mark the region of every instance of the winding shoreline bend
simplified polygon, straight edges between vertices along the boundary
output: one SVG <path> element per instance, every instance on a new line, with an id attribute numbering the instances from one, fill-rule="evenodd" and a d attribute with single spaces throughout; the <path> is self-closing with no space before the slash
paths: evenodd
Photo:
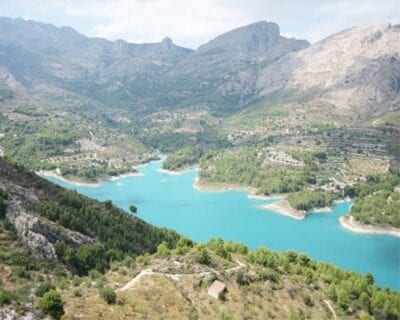
<path id="1" fill-rule="evenodd" d="M 333 211 L 331 207 L 312 208 L 312 209 L 308 211 L 304 210 L 299 210 L 292 207 L 287 200 L 283 199 L 283 200 L 275 202 L 271 204 L 263 205 L 261 207 L 268 210 L 275 212 L 279 214 L 293 218 L 298 220 L 302 220 L 306 218 L 308 214 L 318 213 L 329 212 Z"/>
<path id="2" fill-rule="evenodd" d="M 353 216 L 343 216 L 339 218 L 340 224 L 346 229 L 350 231 L 358 233 L 375 234 L 386 235 L 390 236 L 399 237 L 400 239 L 400 229 L 387 227 L 374 226 L 370 225 L 366 225 L 356 221 Z"/>
<path id="3" fill-rule="evenodd" d="M 282 201 L 278 201 L 271 204 L 264 205 L 260 206 L 264 209 L 266 209 L 281 215 L 287 216 L 298 220 L 303 220 L 306 218 L 307 212 L 304 210 L 298 210 L 291 207 L 287 200 L 280 200 Z"/>
<path id="4" fill-rule="evenodd" d="M 143 174 L 139 172 L 130 172 L 122 174 L 115 176 L 110 176 L 99 179 L 97 182 L 85 182 L 78 179 L 70 179 L 66 178 L 54 171 L 46 170 L 42 170 L 34 172 L 36 175 L 41 176 L 53 177 L 58 179 L 64 182 L 72 184 L 79 186 L 88 187 L 100 187 L 102 183 L 106 182 L 107 181 L 113 181 L 124 178 L 129 177 L 134 177 L 143 176 Z"/>
<path id="5" fill-rule="evenodd" d="M 293 209 L 286 200 L 286 195 L 282 194 L 266 196 L 258 195 L 255 188 L 241 185 L 224 183 L 213 183 L 205 181 L 201 181 L 199 177 L 196 177 L 192 187 L 199 191 L 206 192 L 219 192 L 238 190 L 248 192 L 248 199 L 258 199 L 262 200 L 275 199 L 279 200 L 269 204 L 259 206 L 263 209 L 266 209 L 274 213 L 289 217 L 298 220 L 304 220 L 308 214 L 315 212 L 328 212 L 332 210 L 330 207 L 318 208 L 314 208 L 309 211 Z M 400 238 L 400 229 L 395 228 L 366 225 L 358 222 L 350 215 L 339 217 L 339 221 L 342 227 L 350 231 L 357 233 L 386 235 Z M 113 181 L 127 177 L 133 177 L 144 176 L 139 172 L 132 172 L 110 177 L 101 178 L 98 182 L 93 183 L 81 181 L 77 179 L 68 179 L 53 171 L 40 170 L 35 172 L 39 176 L 53 177 L 65 182 L 84 187 L 100 187 L 102 183 L 109 181 Z M 162 169 L 157 169 L 158 172 L 171 175 L 181 175 L 188 172 L 189 170 L 180 171 L 176 172 Z M 141 166 L 147 165 L 147 163 Z"/>

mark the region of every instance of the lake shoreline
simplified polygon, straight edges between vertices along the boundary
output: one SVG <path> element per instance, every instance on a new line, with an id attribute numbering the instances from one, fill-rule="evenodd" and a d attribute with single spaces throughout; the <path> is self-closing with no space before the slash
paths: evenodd
<path id="1" fill-rule="evenodd" d="M 231 183 L 210 182 L 202 180 L 201 180 L 199 176 L 197 176 L 194 181 L 193 186 L 197 191 L 206 192 L 216 192 L 237 191 L 242 191 L 247 192 L 252 194 L 256 192 L 256 189 L 251 187 L 247 187 L 242 185 Z"/>
<path id="2" fill-rule="evenodd" d="M 267 200 L 275 199 L 279 200 L 270 204 L 260 205 L 259 207 L 265 210 L 269 210 L 274 213 L 292 218 L 298 220 L 302 220 L 306 218 L 308 214 L 317 213 L 328 213 L 332 211 L 332 207 L 313 208 L 308 211 L 302 210 L 298 210 L 290 206 L 286 199 L 287 194 L 283 194 L 261 195 L 257 193 L 257 189 L 253 187 L 245 186 L 238 184 L 222 183 L 210 182 L 202 180 L 198 177 L 196 177 L 193 184 L 193 188 L 201 192 L 216 192 L 239 191 L 248 192 L 248 199 L 263 200 Z"/>
<path id="3" fill-rule="evenodd" d="M 307 212 L 304 210 L 298 210 L 291 207 L 287 200 L 282 200 L 272 203 L 273 204 L 262 205 L 261 208 L 268 210 L 281 215 L 290 217 L 297 220 L 303 220 L 307 217 Z"/>
<path id="4" fill-rule="evenodd" d="M 156 170 L 156 171 L 162 173 L 173 176 L 177 176 L 182 175 L 186 173 L 190 172 L 190 169 L 188 168 L 177 171 L 173 170 L 170 170 L 161 168 Z"/>
<path id="5" fill-rule="evenodd" d="M 98 188 L 87 188 L 71 185 L 66 186 L 94 199 L 110 199 L 118 206 L 127 209 L 127 204 L 136 203 L 140 209 L 139 217 L 147 222 L 160 227 L 172 228 L 200 242 L 205 242 L 214 237 L 219 236 L 225 239 L 229 239 L 237 235 L 237 240 L 255 248 L 265 244 L 275 244 L 274 250 L 287 250 L 292 249 L 308 253 L 321 261 L 325 261 L 363 274 L 368 270 L 376 276 L 377 282 L 390 288 L 398 288 L 392 264 L 382 271 L 376 261 L 383 260 L 384 252 L 375 253 L 372 244 L 376 241 L 388 243 L 389 248 L 393 248 L 391 257 L 398 256 L 394 242 L 397 238 L 358 234 L 347 231 L 339 225 L 338 217 L 347 214 L 351 202 L 335 201 L 332 214 L 318 215 L 302 221 L 289 217 L 285 217 L 277 212 L 263 210 L 259 207 L 282 199 L 260 200 L 247 200 L 252 196 L 244 191 L 252 191 L 237 185 L 229 186 L 230 190 L 241 190 L 222 193 L 199 192 L 192 187 L 198 174 L 192 169 L 188 174 L 174 177 L 156 172 L 161 166 L 161 161 L 154 161 L 147 168 L 137 169 L 144 174 L 143 178 L 129 178 L 123 181 L 123 188 L 114 183 L 104 183 Z M 161 179 L 172 185 L 160 184 Z M 336 241 L 340 242 L 338 246 L 329 244 Z M 64 185 L 61 180 L 53 179 L 57 183 Z M 310 237 L 315 237 L 315 241 L 308 242 Z M 375 260 L 370 260 L 371 255 L 375 255 Z M 256 199 L 266 199 L 256 195 Z M 351 252 L 360 252 L 357 256 Z"/>
<path id="6" fill-rule="evenodd" d="M 285 198 L 287 194 L 281 194 L 261 195 L 257 193 L 257 189 L 253 187 L 241 185 L 241 184 L 228 183 L 224 183 L 212 182 L 201 180 L 199 176 L 194 179 L 193 188 L 201 192 L 219 192 L 236 191 L 240 191 L 248 193 L 248 198 L 256 200 L 265 200 Z"/>
<path id="7" fill-rule="evenodd" d="M 375 234 L 392 236 L 400 238 L 400 229 L 393 228 L 389 227 L 383 227 L 361 224 L 363 223 L 358 222 L 351 216 L 343 216 L 339 218 L 340 223 L 344 228 L 348 230 L 356 233 Z"/>
<path id="8" fill-rule="evenodd" d="M 128 177 L 136 177 L 143 176 L 143 174 L 139 172 L 129 172 L 115 176 L 108 176 L 100 179 L 96 182 L 86 182 L 83 180 L 76 178 L 67 178 L 58 173 L 54 171 L 48 170 L 41 170 L 34 172 L 39 176 L 44 176 L 56 178 L 64 182 L 75 185 L 85 187 L 100 187 L 102 183 L 109 181 L 113 181 Z"/>

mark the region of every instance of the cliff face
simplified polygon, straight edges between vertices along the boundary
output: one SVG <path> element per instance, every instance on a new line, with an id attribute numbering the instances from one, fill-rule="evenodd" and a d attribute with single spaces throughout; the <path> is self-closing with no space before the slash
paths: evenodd
<path id="1" fill-rule="evenodd" d="M 0 163 L 0 189 L 7 192 L 8 196 L 6 212 L 6 217 L 15 227 L 21 240 L 28 249 L 32 256 L 37 258 L 56 259 L 57 257 L 55 252 L 54 245 L 57 241 L 63 241 L 74 247 L 78 247 L 85 244 L 94 244 L 96 240 L 77 232 L 65 228 L 41 216 L 34 208 L 39 205 L 43 194 L 33 187 L 28 188 L 18 185 L 18 183 L 6 178 L 8 175 L 13 173 L 14 168 L 1 160 Z"/>
<path id="2" fill-rule="evenodd" d="M 279 27 L 276 23 L 262 21 L 230 31 L 208 42 L 195 51 L 174 45 L 170 38 L 166 38 L 159 43 L 134 44 L 119 40 L 113 42 L 103 39 L 85 37 L 69 27 L 57 28 L 52 25 L 19 19 L 0 18 L 0 86 L 40 96 L 64 97 L 64 95 L 77 95 L 82 98 L 88 98 L 111 105 L 117 105 L 144 107 L 149 111 L 159 108 L 189 106 L 200 104 L 206 104 L 213 108 L 217 108 L 226 101 L 234 101 L 233 109 L 252 99 L 254 95 L 254 84 L 259 68 L 259 63 L 270 63 L 288 53 L 305 48 L 309 45 L 307 41 L 286 38 L 280 35 Z"/>
<path id="3" fill-rule="evenodd" d="M 234 113 L 264 99 L 268 100 L 275 99 L 277 94 L 286 97 L 297 92 L 290 102 L 296 106 L 299 100 L 316 105 L 330 105 L 336 114 L 357 116 L 362 119 L 398 109 L 400 84 L 400 27 L 388 24 L 356 27 L 340 32 L 312 45 L 305 41 L 281 36 L 278 24 L 262 21 L 238 28 L 225 33 L 194 50 L 178 47 L 168 37 L 158 43 L 138 44 L 87 37 L 67 27 L 59 28 L 47 24 L 19 19 L 0 18 L 0 89 L 5 88 L 31 95 L 53 99 L 87 101 L 101 104 L 108 108 L 118 107 L 133 113 L 152 113 L 158 110 L 200 107 L 222 115 Z M 285 103 L 282 98 L 277 104 Z"/>
<path id="4" fill-rule="evenodd" d="M 319 102 L 324 101 L 335 107 L 342 114 L 353 112 L 363 117 L 375 115 L 397 109 L 400 101 L 400 26 L 383 25 L 355 27 L 331 36 L 303 50 L 286 56 L 275 63 L 264 68 L 257 82 L 257 86 L 261 96 L 267 97 L 277 91 L 295 91 L 302 95 L 313 93 L 310 101 Z"/>

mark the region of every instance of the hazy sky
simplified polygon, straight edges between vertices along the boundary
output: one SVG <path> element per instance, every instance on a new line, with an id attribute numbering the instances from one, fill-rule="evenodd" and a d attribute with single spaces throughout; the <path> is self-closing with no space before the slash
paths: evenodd
<path id="1" fill-rule="evenodd" d="M 282 34 L 315 42 L 331 34 L 356 25 L 390 22 L 394 24 L 400 23 L 400 0 L 264 0 L 0 0 L 0 16 L 18 17 L 52 23 L 58 26 L 69 25 L 85 35 L 103 37 L 111 40 L 122 39 L 132 42 L 157 42 L 168 35 L 175 43 L 184 46 L 194 48 L 220 34 L 234 28 L 261 20 L 273 21 L 279 24 Z"/>

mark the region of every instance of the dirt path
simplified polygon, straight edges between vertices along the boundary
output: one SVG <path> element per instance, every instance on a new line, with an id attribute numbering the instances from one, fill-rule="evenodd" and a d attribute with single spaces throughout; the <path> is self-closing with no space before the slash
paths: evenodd
<path id="1" fill-rule="evenodd" d="M 170 279 L 174 281 L 179 281 L 180 277 L 185 276 L 203 276 L 215 273 L 219 274 L 221 272 L 215 271 L 207 271 L 199 273 L 185 274 L 172 274 L 159 272 L 155 272 L 150 269 L 144 269 L 137 275 L 127 283 L 121 288 L 116 290 L 117 291 L 125 291 L 131 288 L 137 283 L 139 282 L 141 278 L 145 276 L 158 275 L 163 275 Z M 246 267 L 246 264 L 245 264 L 237 259 L 236 260 L 238 266 L 223 270 L 224 272 L 228 272 L 228 273 L 236 271 L 241 269 L 242 268 Z"/>
<path id="2" fill-rule="evenodd" d="M 329 301 L 330 300 L 325 299 L 324 302 L 327 306 L 333 315 L 334 320 L 338 320 L 337 319 L 336 313 L 334 309 Z"/>
<path id="3" fill-rule="evenodd" d="M 143 276 L 155 274 L 152 270 L 148 269 L 144 269 L 136 276 L 131 280 L 123 287 L 117 290 L 118 291 L 123 291 L 127 290 L 136 284 Z"/>

